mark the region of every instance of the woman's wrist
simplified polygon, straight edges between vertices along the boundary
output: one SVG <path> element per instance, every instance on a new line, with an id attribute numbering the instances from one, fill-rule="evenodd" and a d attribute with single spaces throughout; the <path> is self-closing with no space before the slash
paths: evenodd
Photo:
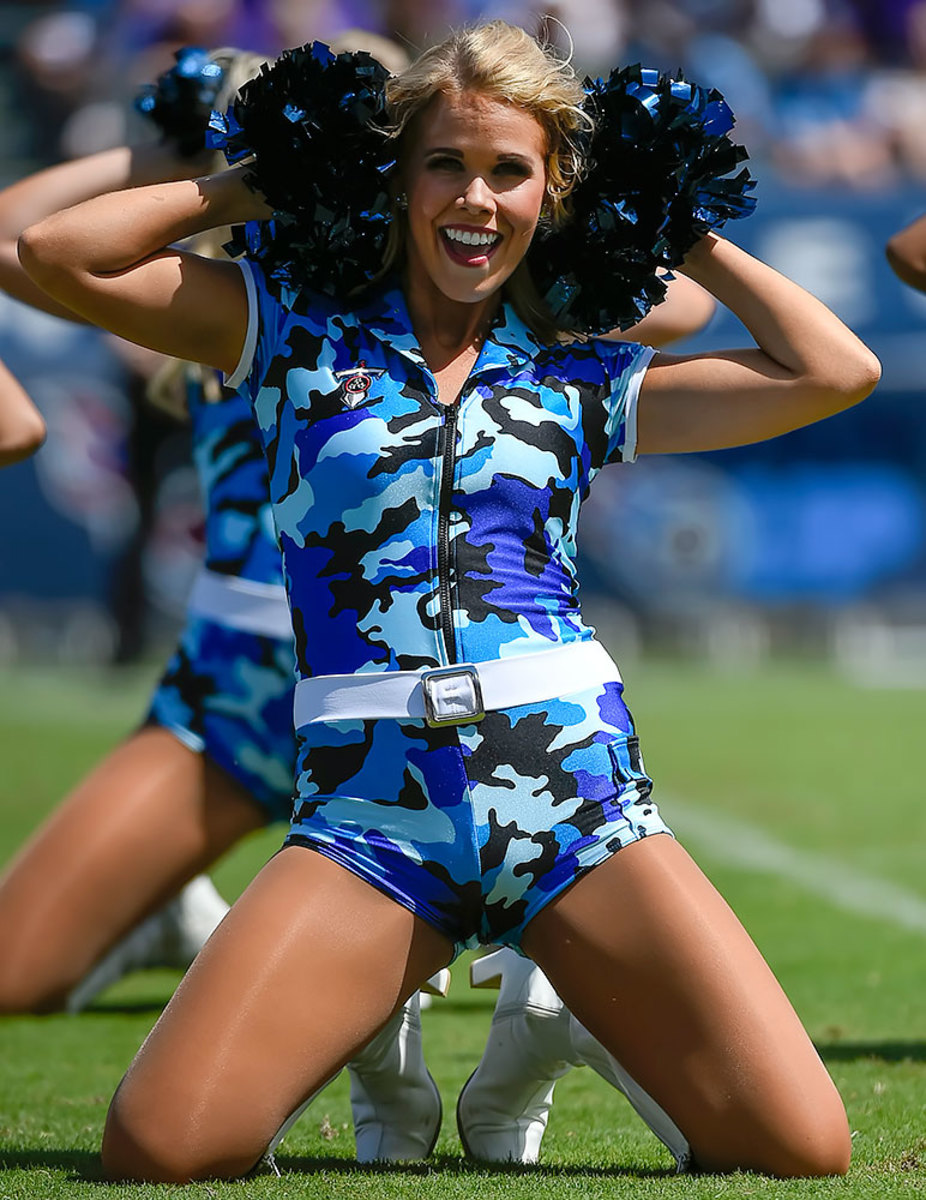
<path id="1" fill-rule="evenodd" d="M 684 274 L 696 282 L 706 286 L 705 278 L 710 272 L 712 259 L 718 247 L 724 240 L 713 232 L 709 232 L 698 240 L 690 249 L 677 269 L 679 273 Z"/>
<path id="2" fill-rule="evenodd" d="M 249 169 L 244 166 L 237 166 L 211 175 L 200 177 L 196 182 L 210 207 L 210 215 L 216 214 L 215 225 L 233 225 L 252 220 L 266 220 L 272 216 L 272 210 L 260 193 L 255 191 L 244 181 Z"/>

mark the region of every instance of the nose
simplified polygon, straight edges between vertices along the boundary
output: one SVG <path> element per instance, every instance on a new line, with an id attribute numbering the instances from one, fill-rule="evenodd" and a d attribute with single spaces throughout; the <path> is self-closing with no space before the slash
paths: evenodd
<path id="1" fill-rule="evenodd" d="M 459 197 L 458 204 L 472 212 L 482 212 L 489 211 L 494 207 L 492 191 L 482 175 L 474 175 L 469 181 L 465 189 Z"/>

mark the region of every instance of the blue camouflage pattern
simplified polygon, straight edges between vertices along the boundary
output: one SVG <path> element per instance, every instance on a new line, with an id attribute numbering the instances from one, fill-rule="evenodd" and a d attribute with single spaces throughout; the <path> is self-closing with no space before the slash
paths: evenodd
<path id="1" fill-rule="evenodd" d="M 417 669 L 519 656 L 594 637 L 580 615 L 575 564 L 575 534 L 581 503 L 602 467 L 634 457 L 636 392 L 652 351 L 639 346 L 596 339 L 549 345 L 538 342 L 508 304 L 504 305 L 455 407 L 440 405 L 434 378 L 418 347 L 400 288 L 386 285 L 351 312 L 315 294 L 269 284 L 256 264 L 244 263 L 252 318 L 242 362 L 229 380 L 253 403 L 269 466 L 270 490 L 295 630 L 297 677 Z M 527 919 L 584 871 L 631 839 L 666 829 L 655 808 L 617 678 L 601 692 L 488 714 L 481 723 L 436 730 L 417 720 L 326 723 L 299 728 L 295 807 L 290 839 L 332 856 L 447 932 L 458 945 L 480 938 L 516 942 Z"/>
<path id="2" fill-rule="evenodd" d="M 224 770 L 261 806 L 267 822 L 291 819 L 296 748 L 292 717 L 295 678 L 293 640 L 245 633 L 204 617 L 188 614 L 176 649 L 151 700 L 146 722 L 163 726 L 194 751 L 203 754 Z M 192 427 L 193 456 L 205 509 L 205 566 L 215 572 L 265 584 L 282 585 L 282 566 L 270 506 L 266 461 L 249 402 L 237 393 L 225 392 L 220 402 L 208 402 L 196 371 L 188 377 L 187 398 Z"/>
<path id="3" fill-rule="evenodd" d="M 294 768 L 296 748 L 292 717 L 294 677 L 292 641 L 251 634 L 222 625 L 217 621 L 188 615 L 178 645 L 151 700 L 146 721 L 165 728 L 196 753 L 202 753 L 233 778 L 262 809 L 267 822 L 290 820 L 292 813 Z"/>
<path id="4" fill-rule="evenodd" d="M 419 720 L 343 721 L 305 726 L 300 731 L 300 763 L 294 819 L 287 842 L 317 850 L 366 879 L 443 932 L 458 953 L 465 947 L 494 943 L 518 947 L 524 927 L 547 903 L 590 869 L 632 841 L 667 830 L 653 802 L 636 735 L 618 682 L 547 702 L 487 713 L 480 723 L 433 729 Z"/>
<path id="5" fill-rule="evenodd" d="M 278 585 L 283 583 L 281 558 L 270 504 L 266 462 L 249 401 L 237 393 L 223 390 L 221 402 L 207 401 L 198 368 L 193 368 L 186 385 L 187 404 L 191 425 L 192 453 L 204 507 L 204 566 L 217 573 L 236 576 L 254 582 Z"/>

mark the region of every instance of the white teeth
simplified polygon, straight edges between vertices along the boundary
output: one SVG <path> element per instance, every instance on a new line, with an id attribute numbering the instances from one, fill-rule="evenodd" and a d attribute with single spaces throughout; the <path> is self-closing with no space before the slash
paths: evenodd
<path id="1" fill-rule="evenodd" d="M 443 227 L 442 231 L 448 239 L 465 245 L 484 246 L 493 245 L 501 236 L 493 232 L 476 232 L 448 227 Z"/>

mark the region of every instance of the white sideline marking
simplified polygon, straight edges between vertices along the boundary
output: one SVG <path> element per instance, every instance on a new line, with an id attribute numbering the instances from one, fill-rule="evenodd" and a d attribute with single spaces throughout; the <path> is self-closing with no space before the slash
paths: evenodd
<path id="1" fill-rule="evenodd" d="M 664 810 L 671 828 L 684 838 L 691 838 L 708 857 L 717 862 L 754 871 L 774 874 L 794 882 L 845 911 L 883 920 L 906 929 L 926 934 L 926 899 L 886 880 L 863 874 L 834 858 L 789 846 L 749 823 L 679 801 L 674 796 L 665 799 Z"/>

